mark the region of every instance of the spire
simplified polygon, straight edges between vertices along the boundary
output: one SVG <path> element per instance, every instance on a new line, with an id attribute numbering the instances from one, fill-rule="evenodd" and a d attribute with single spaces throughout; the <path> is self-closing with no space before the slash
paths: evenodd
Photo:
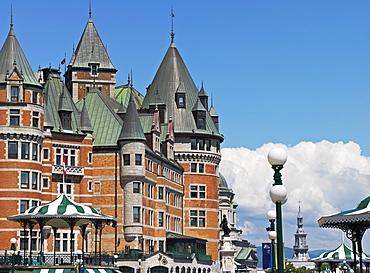
<path id="1" fill-rule="evenodd" d="M 91 0 L 89 0 L 89 19 L 92 19 L 92 13 Z"/>
<path id="2" fill-rule="evenodd" d="M 173 9 L 171 9 L 171 44 L 174 44 L 174 35 L 175 37 L 174 28 L 174 18 L 175 16 L 173 12 Z"/>
<path id="3" fill-rule="evenodd" d="M 83 100 L 83 107 L 81 113 L 81 117 L 80 122 L 81 126 L 80 130 L 84 133 L 92 133 L 93 131 L 91 124 L 86 107 L 86 97 L 84 97 Z"/>
<path id="4" fill-rule="evenodd" d="M 118 139 L 118 141 L 123 140 L 129 140 L 146 141 L 146 140 L 141 123 L 138 112 L 137 113 L 136 105 L 134 101 L 133 95 L 131 92 L 130 98 L 125 117 L 120 135 Z"/>
<path id="5" fill-rule="evenodd" d="M 10 26 L 13 27 L 13 17 L 12 8 L 12 4 L 11 6 L 11 10 L 10 14 L 11 12 L 10 17 Z"/>
<path id="6" fill-rule="evenodd" d="M 10 70 L 10 72 L 13 70 L 15 65 L 20 73 L 21 73 L 25 83 L 34 85 L 40 87 L 41 85 L 36 78 L 30 65 L 16 37 L 14 32 L 13 25 L 12 13 L 11 11 L 10 29 L 7 37 L 1 49 L 0 54 L 0 83 L 6 83 L 6 78 Z"/>

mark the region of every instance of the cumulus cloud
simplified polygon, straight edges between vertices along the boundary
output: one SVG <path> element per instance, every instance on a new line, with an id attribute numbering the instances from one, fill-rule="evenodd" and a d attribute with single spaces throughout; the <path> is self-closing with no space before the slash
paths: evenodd
<path id="1" fill-rule="evenodd" d="M 269 192 L 273 182 L 273 171 L 267 160 L 267 154 L 273 147 L 281 147 L 287 151 L 288 159 L 282 171 L 283 182 L 288 192 L 288 201 L 283 207 L 284 240 L 289 247 L 294 246 L 294 234 L 297 228 L 296 224 L 299 202 L 301 202 L 301 209 L 304 220 L 304 229 L 307 234 L 307 242 L 310 249 L 333 249 L 343 242 L 342 231 L 319 228 L 317 221 L 321 216 L 355 208 L 360 201 L 370 195 L 370 158 L 361 155 L 361 149 L 359 145 L 353 142 L 344 143 L 342 142 L 332 143 L 328 141 L 322 141 L 317 143 L 303 142 L 291 147 L 280 144 L 268 143 L 255 150 L 250 150 L 246 148 L 223 148 L 220 171 L 225 177 L 229 186 L 235 193 L 235 200 L 239 205 L 237 213 L 239 228 L 243 229 L 244 238 L 257 245 L 268 240 L 265 228 L 269 225 L 266 215 L 267 211 L 274 208 L 269 196 Z M 364 249 L 370 254 L 370 243 L 366 242 L 366 237 L 370 235 L 364 234 Z M 346 245 L 350 245 L 349 241 L 345 241 Z"/>

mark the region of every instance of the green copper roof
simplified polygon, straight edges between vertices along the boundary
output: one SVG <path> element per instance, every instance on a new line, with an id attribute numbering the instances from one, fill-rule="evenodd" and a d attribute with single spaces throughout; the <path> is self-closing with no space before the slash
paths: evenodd
<path id="1" fill-rule="evenodd" d="M 222 137 L 208 112 L 206 112 L 206 129 L 197 129 L 196 123 L 191 112 L 198 100 L 198 90 L 194 83 L 192 78 L 175 44 L 172 42 L 165 55 L 148 90 L 143 102 L 143 108 L 147 109 L 156 99 L 157 90 L 161 99 L 166 104 L 166 113 L 164 119 L 166 122 L 171 117 L 174 123 L 175 133 L 187 133 L 210 134 L 217 136 Z M 177 108 L 175 100 L 176 93 L 185 93 L 185 98 L 186 108 Z"/>
<path id="2" fill-rule="evenodd" d="M 95 146 L 116 146 L 118 138 L 120 134 L 122 126 L 122 121 L 116 113 L 120 106 L 120 103 L 110 97 L 99 90 L 95 88 L 86 94 L 84 98 L 80 100 L 76 103 L 78 109 L 82 110 L 85 102 L 86 110 L 90 121 L 93 132 L 94 143 L 92 144 Z"/>
<path id="3" fill-rule="evenodd" d="M 115 88 L 115 99 L 124 106 L 125 110 L 127 108 L 129 101 L 131 92 L 133 94 L 135 103 L 137 108 L 139 109 L 142 105 L 142 102 L 144 98 L 145 97 L 141 94 L 133 87 L 129 84 L 124 84 L 126 85 L 122 85 Z"/>
<path id="4" fill-rule="evenodd" d="M 4 83 L 8 72 L 12 70 L 15 65 L 19 71 L 20 71 L 24 80 L 24 83 L 29 84 L 35 85 L 41 87 L 41 85 L 36 78 L 26 57 L 14 33 L 13 26 L 11 25 L 9 33 L 6 39 L 0 52 L 0 83 Z"/>
<path id="5" fill-rule="evenodd" d="M 44 103 L 45 111 L 47 114 L 46 122 L 47 120 L 46 126 L 53 127 L 53 131 L 57 132 L 79 134 L 83 134 L 80 130 L 80 116 L 78 111 L 76 107 L 59 74 L 56 70 L 50 72 L 45 82 L 44 87 Z M 71 112 L 71 129 L 63 128 L 63 126 L 59 114 L 59 110 Z"/>
<path id="6" fill-rule="evenodd" d="M 220 173 L 219 174 L 219 188 L 223 188 L 228 189 L 228 185 L 225 177 Z"/>
<path id="7" fill-rule="evenodd" d="M 214 105 L 212 105 L 209 111 L 210 116 L 213 117 L 218 117 L 218 115 L 214 107 L 212 106 Z"/>
<path id="8" fill-rule="evenodd" d="M 116 69 L 110 59 L 106 49 L 102 42 L 102 41 L 93 22 L 91 17 L 90 17 L 80 40 L 76 50 L 73 55 L 69 64 L 70 66 L 75 67 L 89 67 L 89 63 L 99 64 L 99 69 L 111 69 L 116 70 Z"/>

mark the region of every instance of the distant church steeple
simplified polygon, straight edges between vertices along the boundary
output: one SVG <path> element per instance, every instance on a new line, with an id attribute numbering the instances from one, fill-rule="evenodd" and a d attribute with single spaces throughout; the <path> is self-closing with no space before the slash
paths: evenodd
<path id="1" fill-rule="evenodd" d="M 303 225 L 303 218 L 301 212 L 301 207 L 300 205 L 301 201 L 299 201 L 299 209 L 297 219 L 297 228 L 298 226 L 296 233 L 294 234 L 295 238 L 295 244 L 293 247 L 294 253 L 292 259 L 295 260 L 302 261 L 306 261 L 310 258 L 308 252 L 308 246 L 306 240 L 306 236 L 308 235 L 304 232 Z"/>

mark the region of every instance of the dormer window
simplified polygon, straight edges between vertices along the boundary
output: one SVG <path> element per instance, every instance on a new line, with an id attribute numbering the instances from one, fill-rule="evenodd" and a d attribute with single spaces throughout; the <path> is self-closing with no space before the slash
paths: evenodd
<path id="1" fill-rule="evenodd" d="M 11 101 L 19 101 L 19 86 L 11 86 Z"/>
<path id="2" fill-rule="evenodd" d="M 203 118 L 199 118 L 198 121 L 198 129 L 206 129 L 205 126 L 205 119 Z"/>
<path id="3" fill-rule="evenodd" d="M 176 103 L 178 108 L 184 108 L 186 107 L 185 94 L 186 93 L 176 93 Z"/>
<path id="4" fill-rule="evenodd" d="M 69 130 L 73 129 L 72 128 L 71 123 L 71 112 L 65 111 L 60 111 L 60 117 L 62 125 L 63 128 Z"/>
<path id="5" fill-rule="evenodd" d="M 93 75 L 97 75 L 97 71 L 98 69 L 97 65 L 92 65 L 91 68 L 91 74 Z"/>

